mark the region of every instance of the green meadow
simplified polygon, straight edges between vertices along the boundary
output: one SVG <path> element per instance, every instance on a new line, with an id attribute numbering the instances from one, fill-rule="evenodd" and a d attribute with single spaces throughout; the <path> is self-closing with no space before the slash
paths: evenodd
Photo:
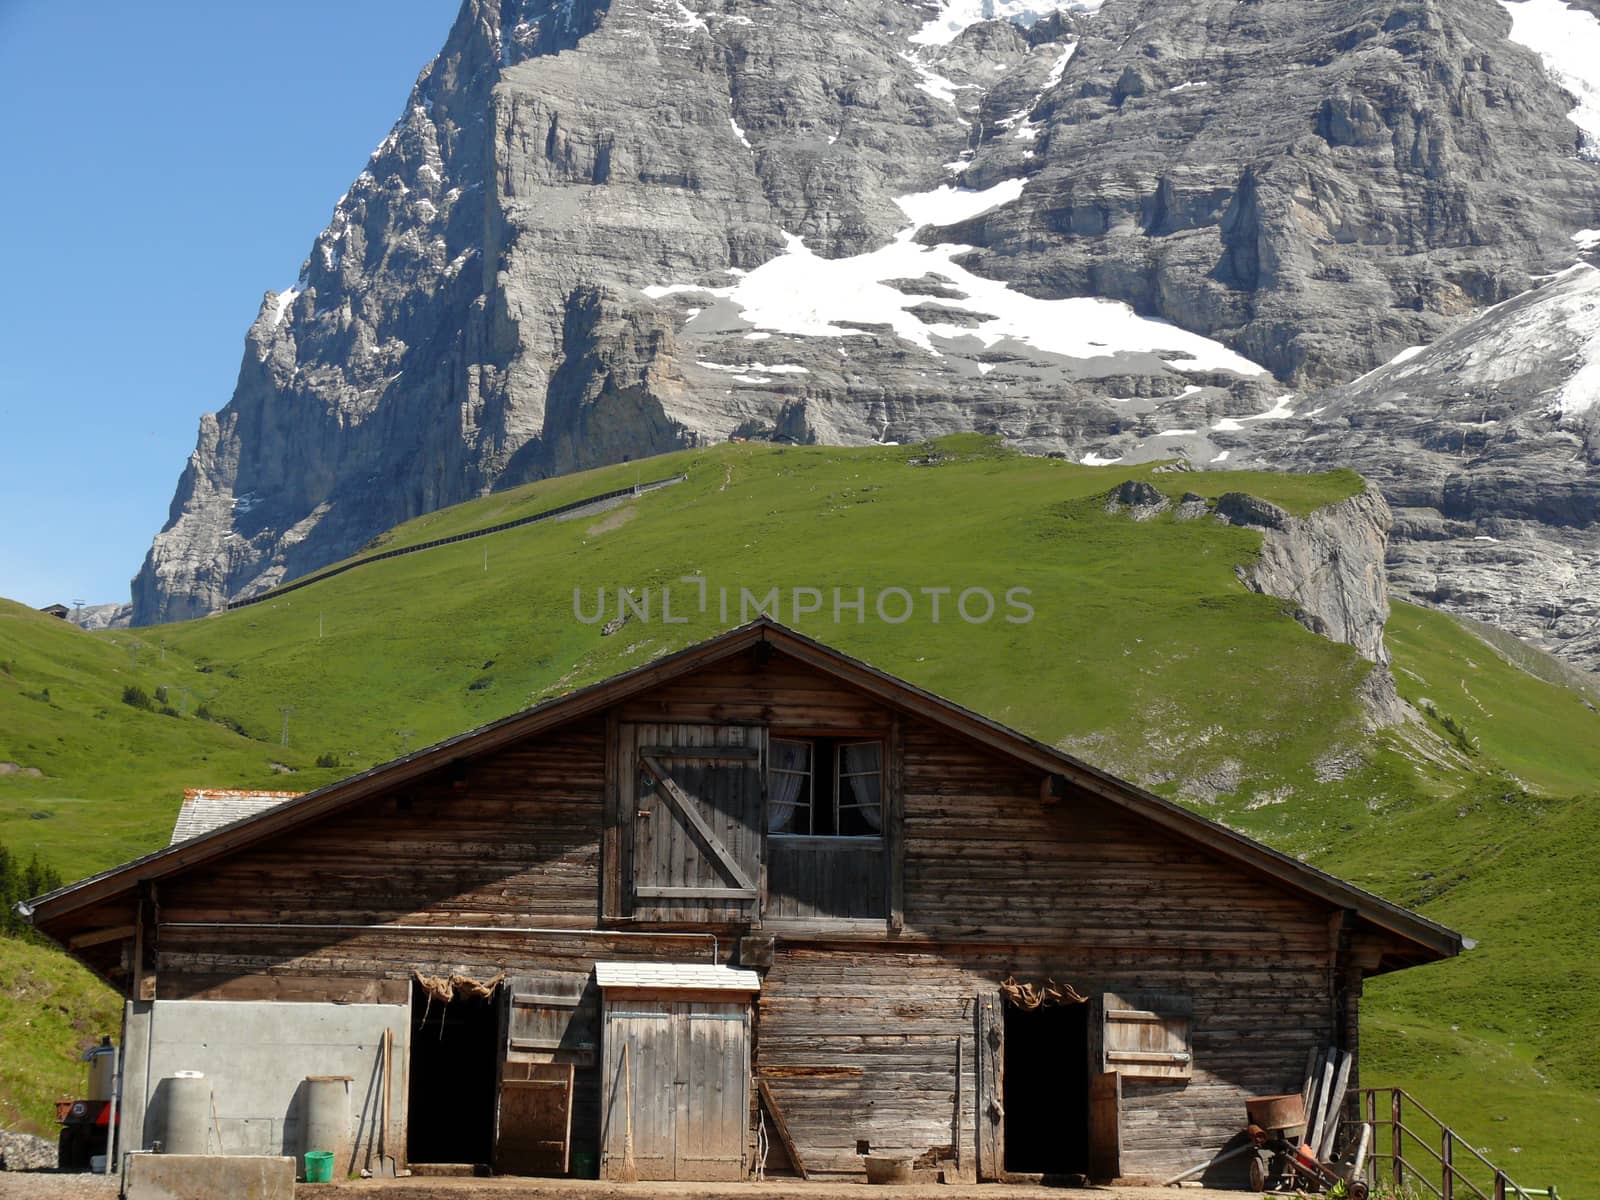
<path id="1" fill-rule="evenodd" d="M 23 858 L 36 850 L 71 878 L 164 845 L 184 786 L 309 789 L 677 649 L 751 615 L 748 599 L 777 593 L 779 620 L 1462 929 L 1479 945 L 1459 959 L 1368 984 L 1363 1077 L 1404 1083 L 1531 1187 L 1554 1182 L 1569 1196 L 1600 1183 L 1599 1156 L 1581 1150 L 1600 1111 L 1593 1052 L 1581 1032 L 1600 1023 L 1600 977 L 1594 935 L 1571 921 L 1597 889 L 1583 865 L 1600 847 L 1589 797 L 1600 789 L 1600 720 L 1583 680 L 1510 638 L 1494 643 L 1444 615 L 1397 604 L 1387 629 L 1397 687 L 1422 715 L 1400 728 L 1369 733 L 1358 692 L 1372 667 L 1349 650 L 1305 631 L 1285 602 L 1246 591 L 1234 572 L 1259 552 L 1260 534 L 1217 522 L 1107 513 L 1106 494 L 1126 479 L 1145 480 L 1172 497 L 1246 491 L 1302 514 L 1359 492 L 1359 477 L 1089 468 L 1016 454 L 972 435 L 921 446 L 850 449 L 734 444 L 537 483 L 426 516 L 373 541 L 369 554 L 510 521 L 592 494 L 683 471 L 689 479 L 609 508 L 378 562 L 224 615 L 161 627 L 87 634 L 19 606 L 0 603 L 0 759 L 41 773 L 0 775 L 0 840 Z M 0 1081 L 20 1115 L 44 1124 L 50 1099 L 79 1085 L 58 1049 L 87 1030 L 0 1026 L 0 1061 L 23 1064 Z M 0 1003 L 92 1009 L 108 995 L 61 956 L 0 943 Z M 962 619 L 955 602 L 966 589 L 986 589 L 997 608 L 982 624 Z M 899 624 L 873 612 L 885 589 L 903 589 L 916 608 Z M 576 614 L 617 618 L 623 588 L 636 615 L 609 634 Z M 1007 623 L 1009 590 L 1032 609 L 1031 621 Z M 935 623 L 927 589 L 947 589 Z M 123 701 L 129 687 L 151 697 L 149 708 Z"/>

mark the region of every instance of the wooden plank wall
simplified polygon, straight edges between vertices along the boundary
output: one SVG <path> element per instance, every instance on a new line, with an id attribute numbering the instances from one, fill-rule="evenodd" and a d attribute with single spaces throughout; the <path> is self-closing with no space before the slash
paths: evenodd
<path id="1" fill-rule="evenodd" d="M 1072 797 L 1051 808 L 1040 804 L 1038 775 L 913 720 L 905 729 L 905 939 L 932 939 L 936 945 L 888 949 L 870 944 L 781 941 L 761 999 L 756 1063 L 785 1110 L 809 1166 L 817 1172 L 859 1172 L 858 1138 L 884 1149 L 949 1153 L 957 1039 L 962 1041 L 964 1139 L 975 1129 L 974 1000 L 1006 977 L 1069 982 L 1085 995 L 1106 991 L 1179 992 L 1193 997 L 1194 1076 L 1185 1081 L 1126 1080 L 1123 1089 L 1123 1170 L 1128 1176 L 1158 1176 L 1198 1161 L 1243 1127 L 1245 1096 L 1298 1088 L 1308 1047 L 1332 1034 L 1328 912 L 1222 864 L 1088 797 Z"/>

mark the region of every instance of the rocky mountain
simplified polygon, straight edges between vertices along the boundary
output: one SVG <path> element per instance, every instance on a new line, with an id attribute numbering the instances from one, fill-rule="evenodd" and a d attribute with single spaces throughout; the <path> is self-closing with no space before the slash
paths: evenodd
<path id="1" fill-rule="evenodd" d="M 137 623 L 195 616 L 351 553 L 384 528 L 433 508 L 530 479 L 731 436 L 854 443 L 911 440 L 964 428 L 1000 433 L 1027 449 L 1099 463 L 1181 454 L 1193 463 L 1351 464 L 1377 480 L 1398 512 L 1392 561 L 1398 589 L 1555 639 L 1580 660 L 1593 653 L 1580 593 L 1596 556 L 1593 429 L 1553 400 L 1579 373 L 1573 357 L 1586 342 L 1559 317 L 1587 291 L 1572 266 L 1600 226 L 1600 25 L 1585 0 L 770 0 L 465 0 L 443 50 L 421 73 L 401 119 L 339 203 L 291 289 L 265 295 L 230 402 L 202 420 L 199 442 L 132 592 Z M 1536 312 L 1558 342 L 1528 345 L 1529 370 L 1508 378 L 1494 338 L 1514 338 Z M 1494 437 L 1460 436 L 1493 387 L 1504 399 Z M 1531 595 L 1518 562 L 1564 553 Z"/>

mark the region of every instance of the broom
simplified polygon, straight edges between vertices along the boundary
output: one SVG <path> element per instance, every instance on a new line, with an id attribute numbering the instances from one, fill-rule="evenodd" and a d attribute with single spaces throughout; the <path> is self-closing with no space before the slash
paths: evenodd
<path id="1" fill-rule="evenodd" d="M 640 1180 L 634 1156 L 632 1121 L 632 1094 L 629 1046 L 625 1043 L 622 1049 L 622 1063 L 624 1078 L 625 1106 L 625 1127 L 622 1163 L 617 1169 L 613 1177 L 616 1181 L 626 1183 L 635 1183 Z"/>

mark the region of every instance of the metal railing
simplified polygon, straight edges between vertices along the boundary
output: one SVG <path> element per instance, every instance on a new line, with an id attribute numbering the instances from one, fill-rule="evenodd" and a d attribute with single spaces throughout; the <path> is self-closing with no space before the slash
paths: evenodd
<path id="1" fill-rule="evenodd" d="M 1375 1188 L 1387 1181 L 1398 1195 L 1409 1185 L 1418 1185 L 1439 1200 L 1507 1200 L 1508 1196 L 1525 1200 L 1559 1200 L 1555 1187 L 1529 1189 L 1517 1185 L 1508 1175 L 1402 1088 L 1364 1088 L 1357 1094 L 1358 1118 L 1372 1124 L 1375 1139 L 1367 1178 Z M 1379 1117 L 1386 1107 L 1387 1119 Z"/>

